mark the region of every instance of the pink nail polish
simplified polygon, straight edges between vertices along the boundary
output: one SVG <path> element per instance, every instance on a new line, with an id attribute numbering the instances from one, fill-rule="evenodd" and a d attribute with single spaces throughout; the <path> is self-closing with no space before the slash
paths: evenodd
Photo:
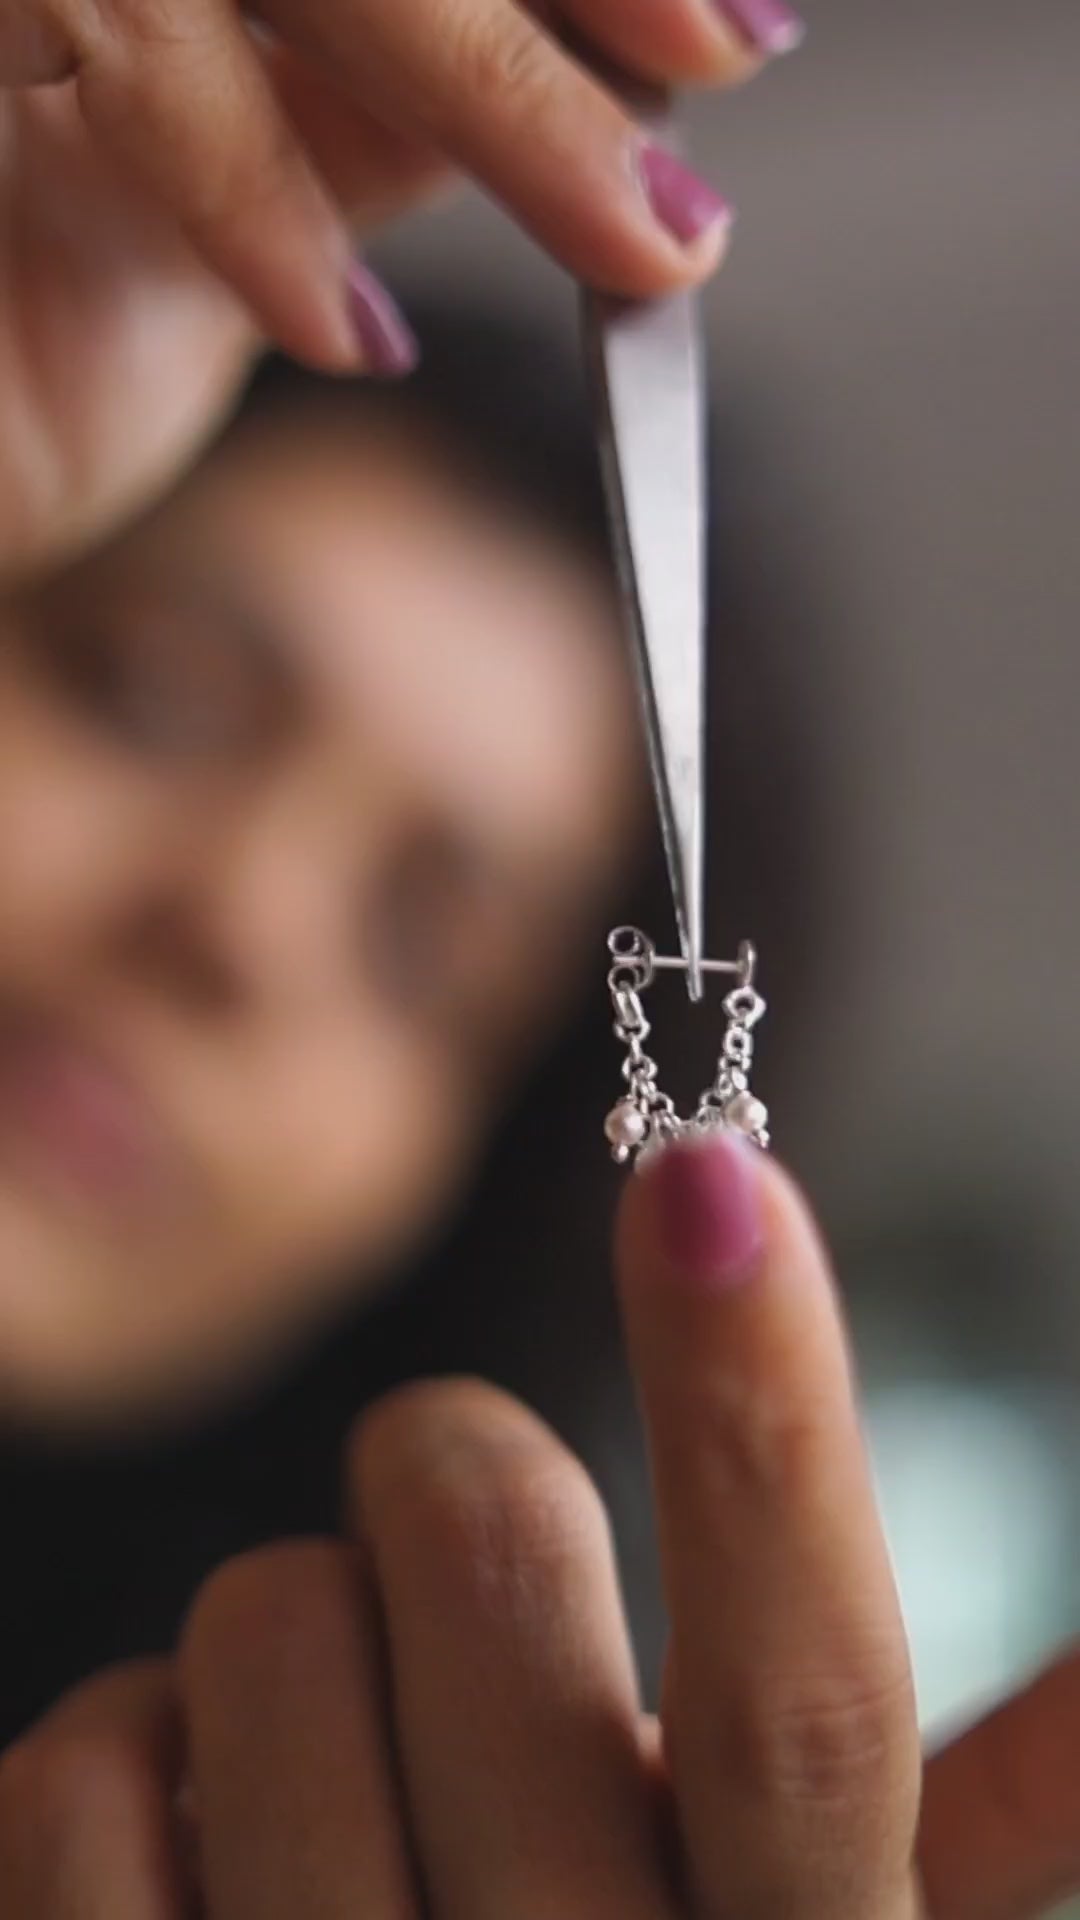
<path id="1" fill-rule="evenodd" d="M 670 1264 L 680 1274 L 719 1292 L 748 1281 L 762 1252 L 764 1241 L 754 1149 L 732 1132 L 718 1132 L 702 1141 L 676 1143 L 662 1151 L 645 1175 L 652 1187 L 659 1233 Z"/>
<path id="2" fill-rule="evenodd" d="M 363 353 L 366 370 L 373 374 L 392 378 L 404 376 L 414 369 L 420 357 L 417 340 L 393 297 L 379 279 L 362 263 L 354 262 L 348 271 L 347 300 L 352 327 Z"/>
<path id="3" fill-rule="evenodd" d="M 646 143 L 640 153 L 641 176 L 652 208 L 662 225 L 683 244 L 691 244 L 715 228 L 730 225 L 734 215 L 731 206 L 711 185 L 689 169 L 666 149 L 654 143 Z"/>
<path id="4" fill-rule="evenodd" d="M 718 0 L 719 9 L 754 50 L 769 56 L 785 54 L 794 50 L 804 41 L 806 30 L 804 22 L 783 0 Z"/>

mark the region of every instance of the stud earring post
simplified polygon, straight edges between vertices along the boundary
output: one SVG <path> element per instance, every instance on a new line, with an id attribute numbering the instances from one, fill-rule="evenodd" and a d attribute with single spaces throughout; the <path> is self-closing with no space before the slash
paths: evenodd
<path id="1" fill-rule="evenodd" d="M 698 964 L 701 973 L 714 974 L 737 975 L 743 970 L 740 961 L 711 960 L 702 958 Z M 655 970 L 673 970 L 688 971 L 689 962 L 682 956 L 669 956 L 653 955 L 650 961 L 651 967 Z"/>

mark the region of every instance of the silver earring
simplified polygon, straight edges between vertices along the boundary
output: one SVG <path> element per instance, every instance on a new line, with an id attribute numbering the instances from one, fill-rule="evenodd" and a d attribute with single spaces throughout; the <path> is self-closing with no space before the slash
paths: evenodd
<path id="1" fill-rule="evenodd" d="M 736 983 L 723 1002 L 726 1024 L 714 1079 L 701 1096 L 691 1118 L 678 1116 L 672 1098 L 659 1089 L 657 1063 L 645 1050 L 651 1032 L 642 997 L 653 984 L 657 971 L 684 967 L 682 960 L 658 955 L 653 942 L 636 928 L 620 927 L 607 940 L 612 963 L 607 977 L 614 1015 L 614 1033 L 626 1052 L 621 1072 L 627 1089 L 606 1117 L 604 1129 L 616 1163 L 637 1162 L 667 1141 L 678 1137 L 699 1136 L 719 1128 L 732 1128 L 765 1149 L 769 1145 L 768 1110 L 750 1089 L 755 1028 L 767 1009 L 755 986 L 756 952 L 749 942 L 742 943 L 736 961 L 703 961 L 702 973 L 734 975 Z"/>

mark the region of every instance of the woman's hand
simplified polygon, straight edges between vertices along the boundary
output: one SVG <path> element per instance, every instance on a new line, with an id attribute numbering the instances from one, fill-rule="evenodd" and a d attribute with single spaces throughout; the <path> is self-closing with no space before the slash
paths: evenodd
<path id="1" fill-rule="evenodd" d="M 173 473 L 230 400 L 260 331 L 327 370 L 403 370 L 413 350 L 407 328 L 383 290 L 354 265 L 350 237 L 412 202 L 451 168 L 472 173 L 577 274 L 625 293 L 650 294 L 705 276 L 720 258 L 726 230 L 725 205 L 712 190 L 644 138 L 616 99 L 558 44 L 524 2 L 492 0 L 272 0 L 256 37 L 246 8 L 227 0 L 0 0 L 0 580 L 93 535 Z M 796 37 L 794 17 L 776 0 L 572 0 L 559 13 L 599 54 L 658 80 L 718 85 L 738 80 Z"/>
<path id="2" fill-rule="evenodd" d="M 213 1579 L 197 1603 L 175 1666 L 139 1667 L 85 1687 L 10 1755 L 0 1772 L 0 1907 L 25 1920 L 179 1920 L 193 1866 L 211 1920 L 607 1920 L 917 1920 L 1023 1920 L 1080 1880 L 1080 1663 L 1070 1660 L 922 1770 L 903 1634 L 858 1431 L 842 1331 L 823 1255 L 798 1197 L 775 1167 L 729 1143 L 672 1153 L 629 1187 L 622 1222 L 622 1283 L 630 1339 L 651 1439 L 673 1642 L 660 1726 L 639 1705 L 604 1513 L 581 1469 L 529 1413 L 483 1386 L 427 1386 L 393 1397 L 362 1425 L 351 1463 L 356 1550 L 321 1544 L 284 1547 L 237 1562 Z M 175 1812 L 182 1780 L 197 1810 L 197 1848 Z"/>
<path id="3" fill-rule="evenodd" d="M 0 584 L 10 585 L 103 535 L 171 481 L 228 410 L 260 344 L 255 318 L 185 236 L 174 209 L 147 190 L 137 169 L 119 162 L 87 119 L 75 83 L 0 95 L 0 476 Z M 402 210 L 429 188 L 437 173 L 436 160 L 357 114 L 345 114 L 323 89 L 282 59 L 279 69 L 341 206 L 362 229 Z M 354 327 L 339 319 L 338 364 L 388 368 L 395 356 L 408 360 L 409 339 L 388 298 L 363 268 L 353 265 Z M 223 182 L 211 155 L 201 176 L 207 189 Z"/>

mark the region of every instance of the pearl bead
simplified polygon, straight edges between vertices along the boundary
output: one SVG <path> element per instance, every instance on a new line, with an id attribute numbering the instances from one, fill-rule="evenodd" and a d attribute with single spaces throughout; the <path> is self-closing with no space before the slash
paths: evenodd
<path id="1" fill-rule="evenodd" d="M 663 1150 L 666 1141 L 653 1130 L 644 1145 L 636 1152 L 634 1160 L 635 1172 L 640 1174 L 646 1171 L 650 1165 Z M 629 1158 L 629 1150 L 624 1150 Z"/>
<path id="2" fill-rule="evenodd" d="M 614 1148 L 629 1149 L 640 1145 L 646 1139 L 647 1121 L 638 1108 L 630 1101 L 620 1101 L 607 1115 L 604 1125 L 605 1136 Z"/>
<path id="3" fill-rule="evenodd" d="M 752 1136 L 764 1131 L 768 1123 L 768 1110 L 764 1103 L 748 1092 L 737 1093 L 724 1107 L 724 1119 L 728 1125 L 747 1135 Z"/>

